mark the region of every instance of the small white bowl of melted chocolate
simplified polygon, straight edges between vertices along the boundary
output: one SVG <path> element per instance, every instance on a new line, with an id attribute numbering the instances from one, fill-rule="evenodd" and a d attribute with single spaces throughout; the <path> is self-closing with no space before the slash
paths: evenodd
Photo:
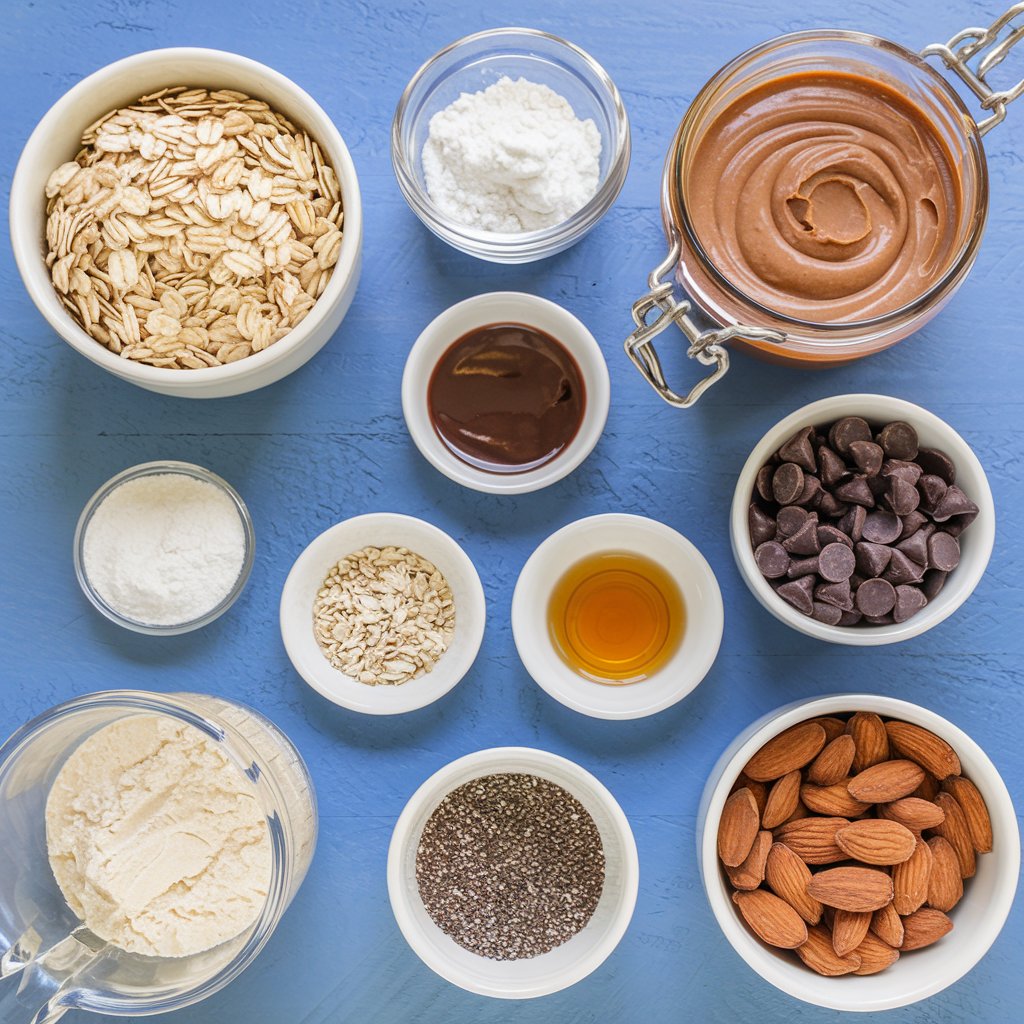
<path id="1" fill-rule="evenodd" d="M 420 453 L 439 471 L 463 486 L 490 493 L 519 494 L 543 488 L 567 476 L 587 458 L 603 431 L 609 407 L 610 387 L 606 363 L 595 338 L 580 320 L 552 301 L 524 293 L 496 292 L 473 297 L 448 308 L 426 327 L 409 352 L 402 383 L 403 412 L 409 432 Z"/>

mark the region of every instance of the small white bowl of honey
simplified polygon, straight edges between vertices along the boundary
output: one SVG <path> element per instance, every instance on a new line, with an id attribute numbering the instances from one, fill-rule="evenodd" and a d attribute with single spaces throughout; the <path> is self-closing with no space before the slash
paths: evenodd
<path id="1" fill-rule="evenodd" d="M 690 541 L 665 524 L 640 516 L 615 513 L 577 520 L 548 537 L 531 555 L 520 574 L 512 601 L 512 628 L 520 659 L 537 684 L 562 704 L 588 716 L 609 719 L 632 719 L 654 714 L 681 700 L 701 682 L 717 657 L 724 625 L 723 603 L 717 581 L 707 561 Z"/>

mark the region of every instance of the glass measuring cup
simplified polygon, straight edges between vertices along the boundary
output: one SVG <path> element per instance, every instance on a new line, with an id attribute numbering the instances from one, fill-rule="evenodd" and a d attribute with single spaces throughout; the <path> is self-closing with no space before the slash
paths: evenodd
<path id="1" fill-rule="evenodd" d="M 125 690 L 94 693 L 57 706 L 20 728 L 0 749 L 0 979 L 0 1019 L 11 1024 L 51 1024 L 73 1008 L 120 1016 L 148 1015 L 182 1008 L 217 991 L 243 971 L 263 948 L 305 876 L 317 839 L 316 799 L 308 772 L 293 744 L 271 723 L 246 706 L 211 696 L 187 693 L 165 695 Z M 273 855 L 268 898 L 256 922 L 239 935 L 207 951 L 178 959 L 131 954 L 104 942 L 87 929 L 67 905 L 50 869 L 46 848 L 45 806 L 50 787 L 67 757 L 87 736 L 119 719 L 139 713 L 166 716 L 195 727 L 214 740 L 251 783 L 254 795 L 265 812 Z"/>
<path id="2" fill-rule="evenodd" d="M 950 299 L 973 265 L 988 216 L 988 179 L 982 137 L 1005 118 L 1007 105 L 1024 92 L 1024 80 L 997 92 L 986 77 L 1024 36 L 1024 3 L 1016 3 L 987 28 L 966 28 L 945 44 L 931 44 L 917 54 L 896 43 L 862 32 L 819 30 L 780 36 L 744 52 L 716 73 L 698 93 L 678 127 L 666 158 L 662 182 L 662 215 L 670 252 L 648 277 L 648 292 L 631 307 L 635 328 L 625 343 L 626 353 L 660 397 L 676 407 L 688 408 L 729 369 L 726 341 L 779 363 L 809 368 L 846 363 L 889 347 L 926 324 Z M 814 322 L 785 315 L 746 295 L 712 263 L 694 230 L 688 208 L 687 175 L 704 132 L 731 102 L 763 83 L 794 74 L 839 71 L 876 79 L 900 92 L 925 113 L 948 148 L 960 176 L 961 198 L 953 226 L 952 257 L 932 286 L 898 309 L 860 321 Z M 687 355 L 713 370 L 688 391 L 676 392 L 668 383 L 652 340 L 674 322 L 688 341 Z M 977 122 L 953 87 L 925 58 L 938 56 L 978 98 L 988 116 Z M 714 325 L 704 330 L 690 314 L 694 313 Z M 674 296 L 677 284 L 688 298 L 681 302 Z"/>

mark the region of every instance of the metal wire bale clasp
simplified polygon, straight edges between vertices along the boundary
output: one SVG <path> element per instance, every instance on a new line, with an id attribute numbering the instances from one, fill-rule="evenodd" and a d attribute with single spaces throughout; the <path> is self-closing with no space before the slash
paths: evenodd
<path id="1" fill-rule="evenodd" d="M 729 368 L 729 355 L 722 343 L 737 336 L 780 343 L 787 337 L 778 331 L 739 325 L 702 331 L 690 318 L 691 302 L 675 300 L 673 279 L 661 280 L 667 274 L 671 275 L 680 255 L 679 237 L 674 237 L 672 246 L 666 258 L 648 277 L 648 292 L 632 305 L 632 317 L 636 327 L 624 343 L 625 352 L 647 381 L 662 399 L 678 408 L 690 408 Z M 669 387 L 652 340 L 673 323 L 680 329 L 689 342 L 687 356 L 715 369 L 700 380 L 683 396 Z M 659 315 L 649 322 L 648 316 L 656 309 Z"/>
<path id="2" fill-rule="evenodd" d="M 936 56 L 965 83 L 978 98 L 983 109 L 991 111 L 991 115 L 977 124 L 982 136 L 1005 119 L 1007 105 L 1024 93 L 1024 79 L 1004 90 L 996 90 L 987 82 L 986 75 L 1006 58 L 1012 48 L 1024 38 L 1024 20 L 1018 24 L 1011 24 L 1016 19 L 1024 15 L 1024 1 L 1013 5 L 986 28 L 976 27 L 966 28 L 955 35 L 946 43 L 929 44 L 921 52 L 922 57 Z M 975 70 L 968 62 L 986 50 Z M 1010 31 L 1000 40 L 1000 35 L 1007 27 Z"/>

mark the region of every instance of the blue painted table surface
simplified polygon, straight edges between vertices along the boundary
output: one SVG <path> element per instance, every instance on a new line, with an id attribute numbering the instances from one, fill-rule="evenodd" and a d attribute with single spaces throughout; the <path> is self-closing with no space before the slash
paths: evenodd
<path id="1" fill-rule="evenodd" d="M 917 701 L 949 717 L 984 746 L 1024 808 L 1021 694 L 1024 467 L 1021 316 L 1024 287 L 1024 99 L 986 140 L 991 178 L 991 221 L 976 266 L 951 305 L 921 333 L 882 355 L 846 368 L 814 373 L 774 368 L 738 355 L 730 375 L 690 412 L 674 411 L 656 398 L 622 354 L 631 305 L 665 251 L 657 207 L 662 159 L 675 127 L 698 88 L 724 61 L 772 35 L 824 25 L 867 30 L 917 48 L 998 14 L 999 0 L 800 0 L 693 0 L 625 6 L 616 0 L 511 2 L 254 0 L 246 5 L 192 0 L 99 0 L 93 3 L 11 1 L 5 5 L 0 86 L 5 137 L 0 166 L 6 193 L 20 146 L 51 103 L 93 69 L 136 51 L 170 45 L 204 45 L 237 51 L 271 65 L 306 88 L 335 120 L 353 153 L 365 203 L 364 272 L 355 303 L 337 335 L 307 366 L 266 391 L 200 403 L 153 395 L 116 380 L 74 353 L 45 324 L 22 288 L 7 243 L 0 252 L 0 458 L 3 645 L 0 661 L 0 734 L 72 695 L 113 687 L 209 691 L 254 704 L 292 737 L 312 770 L 320 802 L 321 840 L 306 882 L 258 962 L 225 991 L 176 1015 L 176 1024 L 323 1024 L 346 1021 L 458 1024 L 691 1021 L 830 1022 L 843 1016 L 790 1000 L 749 971 L 720 934 L 703 894 L 695 857 L 695 814 L 707 773 L 726 744 L 753 719 L 784 702 L 832 691 L 872 690 Z M 885 392 L 921 403 L 952 423 L 972 443 L 988 472 L 999 512 L 995 556 L 973 598 L 942 626 L 906 644 L 873 650 L 836 648 L 793 633 L 761 609 L 743 585 L 729 550 L 726 512 L 738 470 L 764 429 L 809 400 L 856 390 Z M 610 787 L 633 824 L 642 880 L 634 919 L 621 945 L 594 974 L 568 991 L 514 1005 L 467 994 L 436 977 L 407 947 L 391 915 L 385 885 L 386 848 L 396 816 L 419 783 L 454 757 L 500 743 L 535 745 L 577 760 Z M 530 25 L 566 36 L 596 56 L 618 83 L 631 117 L 634 159 L 622 195 L 600 226 L 574 249 L 540 263 L 511 269 L 479 262 L 436 241 L 406 207 L 390 171 L 389 124 L 398 95 L 420 62 L 461 34 L 503 24 Z M 517 571 L 544 536 L 580 516 L 623 510 L 662 519 L 695 541 L 718 575 L 728 613 L 722 650 L 711 673 L 690 697 L 665 713 L 635 722 L 591 721 L 556 704 L 532 682 L 517 657 L 508 622 Z M 540 493 L 504 499 L 464 490 L 432 470 L 409 441 L 400 410 L 399 383 L 406 352 L 425 323 L 457 300 L 496 288 L 533 291 L 566 305 L 594 331 L 612 371 L 613 399 L 606 432 L 593 455 L 571 477 Z M 290 564 L 312 537 L 343 518 L 378 509 L 425 517 L 455 535 L 476 562 L 488 596 L 488 622 L 480 657 L 460 686 L 434 706 L 400 718 L 368 718 L 334 707 L 312 692 L 290 667 L 277 628 L 278 597 Z M 256 564 L 246 591 L 229 615 L 195 635 L 167 638 L 134 636 L 105 621 L 87 604 L 74 579 L 70 543 L 79 509 L 98 485 L 128 465 L 159 458 L 192 460 L 228 477 L 250 505 L 258 536 Z M 1024 1003 L 1024 911 L 1020 900 L 991 952 L 967 977 L 928 1002 L 886 1015 L 892 1022 L 1012 1021 Z M 1004 67 L 1022 74 L 1019 54 Z"/>

